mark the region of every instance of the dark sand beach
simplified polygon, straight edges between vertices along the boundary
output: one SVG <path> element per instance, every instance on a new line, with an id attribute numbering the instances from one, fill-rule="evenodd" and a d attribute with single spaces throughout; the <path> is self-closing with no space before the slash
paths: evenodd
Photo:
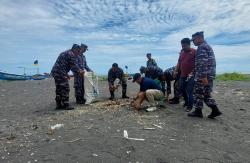
<path id="1" fill-rule="evenodd" d="M 162 108 L 154 112 L 136 111 L 132 110 L 129 105 L 130 100 L 120 100 L 112 103 L 107 100 L 109 95 L 107 82 L 99 82 L 99 88 L 101 93 L 99 102 L 89 105 L 75 105 L 74 94 L 74 90 L 72 86 L 73 80 L 71 82 L 70 102 L 77 108 L 71 111 L 55 111 L 54 92 L 55 88 L 53 79 L 47 79 L 43 81 L 14 81 L 12 82 L 0 81 L 0 163 L 14 162 L 31 163 L 35 162 L 62 163 L 100 162 L 109 163 L 114 162 L 149 163 L 182 162 L 188 163 L 193 162 L 201 163 L 250 162 L 250 82 L 220 82 L 216 81 L 213 94 L 223 115 L 215 120 L 205 118 L 201 119 L 188 117 L 181 104 L 177 105 L 172 105 L 166 104 L 165 108 Z M 135 83 L 128 82 L 128 95 L 133 96 L 138 91 L 138 87 Z M 63 124 L 63 127 L 51 131 L 49 127 L 58 124 Z M 132 140 L 124 138 L 124 130 L 126 130 L 129 138 L 139 138 L 139 140 Z M 210 113 L 210 109 L 205 107 L 203 112 L 206 116 Z M 115 96 L 120 98 L 120 94 Z"/>

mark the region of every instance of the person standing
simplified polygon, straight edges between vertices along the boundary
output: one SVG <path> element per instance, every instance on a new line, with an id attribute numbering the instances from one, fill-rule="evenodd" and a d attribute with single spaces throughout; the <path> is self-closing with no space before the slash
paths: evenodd
<path id="1" fill-rule="evenodd" d="M 146 64 L 148 66 L 146 67 L 156 66 L 157 66 L 157 65 L 156 61 L 152 58 L 151 53 L 147 53 L 146 56 L 148 60 Z"/>
<path id="2" fill-rule="evenodd" d="M 114 92 L 118 87 L 114 85 L 114 81 L 118 78 L 120 80 L 119 82 L 122 86 L 122 98 L 130 98 L 126 95 L 127 87 L 127 80 L 126 82 L 125 76 L 123 71 L 120 67 L 119 68 L 117 63 L 113 63 L 112 66 L 108 72 L 108 79 L 110 94 L 110 98 L 108 99 L 113 100 L 114 98 Z"/>
<path id="3" fill-rule="evenodd" d="M 175 100 L 173 100 L 172 104 L 179 103 L 179 99 L 181 95 L 185 98 L 184 99 L 185 102 L 183 106 L 186 107 L 186 111 L 188 112 L 192 110 L 193 104 L 193 95 L 194 79 L 192 74 L 194 70 L 195 64 L 195 56 L 196 50 L 192 48 L 191 49 L 190 42 L 191 42 L 189 38 L 183 38 L 181 41 L 182 50 L 181 50 L 177 65 L 175 70 L 175 74 L 176 73 L 180 72 L 179 87 L 178 95 L 176 96 Z"/>
<path id="4" fill-rule="evenodd" d="M 179 99 L 176 97 L 178 97 L 179 85 L 179 73 L 175 74 L 176 66 L 174 66 L 169 68 L 164 71 L 162 76 L 162 80 L 166 82 L 167 86 L 167 100 L 169 97 L 170 94 L 171 96 L 171 82 L 174 81 L 173 88 L 174 92 L 174 96 L 171 100 L 170 98 L 169 101 L 170 104 L 177 103 L 175 104 L 179 103 Z"/>
<path id="5" fill-rule="evenodd" d="M 75 108 L 69 106 L 69 92 L 70 90 L 68 81 L 70 78 L 68 74 L 70 70 L 82 76 L 84 75 L 84 71 L 78 67 L 77 58 L 79 54 L 80 56 L 81 49 L 79 45 L 75 44 L 74 44 L 71 49 L 63 52 L 59 55 L 51 71 L 51 75 L 52 75 L 55 81 L 56 89 L 56 98 L 55 98 L 57 109 L 71 110 Z"/>
<path id="6" fill-rule="evenodd" d="M 74 83 L 75 93 L 76 103 L 79 104 L 85 104 L 86 100 L 84 98 L 84 77 L 77 73 L 74 73 Z M 86 70 L 88 72 L 92 72 L 92 71 L 87 64 L 86 58 L 84 54 L 88 49 L 88 46 L 84 44 L 81 44 L 80 49 L 81 47 L 80 55 L 77 56 L 77 61 L 78 65 L 82 70 Z"/>
<path id="7" fill-rule="evenodd" d="M 202 110 L 203 106 L 203 102 L 205 102 L 207 106 L 211 108 L 213 110 L 212 111 L 208 117 L 212 119 L 222 114 L 218 108 L 216 102 L 212 97 L 211 94 L 213 86 L 213 80 L 215 79 L 216 71 L 216 63 L 215 56 L 213 50 L 210 45 L 209 46 L 205 40 L 204 41 L 204 36 L 203 31 L 199 32 L 196 32 L 196 33 L 192 35 L 192 40 L 195 46 L 198 46 L 195 58 L 195 65 L 194 78 L 195 82 L 194 89 L 194 105 L 195 109 L 193 112 L 189 113 L 188 112 L 188 116 L 193 117 L 198 117 L 202 118 L 203 117 Z"/>

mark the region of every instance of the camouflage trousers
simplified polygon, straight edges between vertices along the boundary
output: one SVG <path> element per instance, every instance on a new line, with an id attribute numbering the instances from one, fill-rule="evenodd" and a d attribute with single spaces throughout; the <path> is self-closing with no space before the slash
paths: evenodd
<path id="1" fill-rule="evenodd" d="M 56 89 L 56 99 L 55 97 L 56 102 L 62 102 L 64 104 L 69 103 L 69 92 L 70 90 L 68 80 L 65 78 L 60 78 L 54 77 Z"/>
<path id="2" fill-rule="evenodd" d="M 127 86 L 127 82 L 125 78 L 124 77 L 120 80 L 122 87 L 122 94 L 125 95 L 126 95 Z M 111 95 L 114 91 L 113 88 L 115 79 L 114 79 L 110 82 L 109 83 L 109 88 Z"/>
<path id="3" fill-rule="evenodd" d="M 208 107 L 215 106 L 216 104 L 215 100 L 212 98 L 211 94 L 213 86 L 213 79 L 208 79 L 208 84 L 209 85 L 205 86 L 199 81 L 195 81 L 194 90 L 194 103 L 195 109 L 202 109 L 203 107 L 203 102 L 205 102 L 205 103 Z"/>
<path id="4" fill-rule="evenodd" d="M 85 93 L 84 88 L 84 77 L 83 77 L 79 75 L 74 75 L 74 81 L 75 95 L 76 99 L 80 100 L 84 98 L 84 91 Z"/>

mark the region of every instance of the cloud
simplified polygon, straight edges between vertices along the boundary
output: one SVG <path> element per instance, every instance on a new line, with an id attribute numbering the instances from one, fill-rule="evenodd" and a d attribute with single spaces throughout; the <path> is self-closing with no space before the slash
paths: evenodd
<path id="1" fill-rule="evenodd" d="M 43 65 L 43 71 L 49 71 L 59 53 L 71 47 L 72 43 L 88 43 L 90 51 L 86 54 L 87 56 L 89 65 L 99 73 L 105 73 L 113 62 L 118 62 L 122 66 L 129 64 L 130 71 L 137 71 L 138 67 L 146 62 L 145 54 L 150 51 L 158 63 L 163 69 L 175 65 L 177 60 L 180 49 L 180 40 L 185 37 L 189 37 L 195 32 L 203 30 L 207 40 L 214 49 L 219 64 L 217 69 L 220 71 L 231 71 L 235 70 L 244 71 L 249 71 L 250 65 L 244 61 L 249 59 L 249 52 L 248 47 L 250 43 L 250 18 L 247 13 L 250 13 L 250 3 L 246 0 L 233 0 L 229 1 L 225 0 L 220 1 L 214 0 L 207 1 L 197 0 L 186 1 L 178 0 L 174 1 L 170 0 L 136 0 L 132 1 L 118 0 L 39 0 L 35 1 L 31 0 L 0 0 L 0 57 L 5 59 L 0 61 L 1 65 L 0 69 L 14 70 L 5 65 L 17 64 L 20 63 L 29 65 L 35 59 L 39 59 Z M 243 64 L 240 66 L 236 63 L 230 61 L 236 59 Z M 230 62 L 229 67 L 224 63 Z"/>

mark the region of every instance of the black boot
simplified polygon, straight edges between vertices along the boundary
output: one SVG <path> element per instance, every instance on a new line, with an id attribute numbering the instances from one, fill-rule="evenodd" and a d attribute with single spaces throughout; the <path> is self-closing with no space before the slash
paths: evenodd
<path id="1" fill-rule="evenodd" d="M 61 109 L 64 110 L 73 110 L 74 108 L 69 106 L 69 104 L 68 103 L 64 103 Z"/>
<path id="2" fill-rule="evenodd" d="M 127 86 L 125 86 L 127 85 L 123 86 L 122 94 L 122 98 L 129 98 L 126 94 L 126 90 Z"/>
<path id="3" fill-rule="evenodd" d="M 55 101 L 56 99 L 56 108 L 55 109 L 57 110 L 61 108 L 62 108 L 62 102 L 60 98 L 61 97 L 56 97 Z"/>
<path id="4" fill-rule="evenodd" d="M 85 99 L 80 97 L 76 97 L 76 103 L 79 104 L 85 104 L 86 100 Z"/>
<path id="5" fill-rule="evenodd" d="M 112 100 L 114 100 L 114 92 L 112 91 L 110 91 L 110 95 L 111 95 L 109 99 Z"/>
<path id="6" fill-rule="evenodd" d="M 169 104 L 179 104 L 179 98 L 177 97 L 175 97 L 169 100 Z"/>
<path id="7" fill-rule="evenodd" d="M 122 98 L 130 98 L 125 94 L 127 93 L 123 93 Z"/>
<path id="8" fill-rule="evenodd" d="M 219 116 L 223 113 L 222 112 L 221 113 L 216 105 L 211 106 L 209 107 L 213 110 L 212 111 L 210 115 L 208 115 L 208 118 L 213 119 L 217 116 Z"/>
<path id="9" fill-rule="evenodd" d="M 126 95 L 122 95 L 122 98 L 128 98 L 126 99 L 130 98 Z"/>
<path id="10" fill-rule="evenodd" d="M 203 115 L 201 109 L 195 109 L 193 112 L 189 113 L 188 114 L 189 117 L 196 117 L 203 118 Z"/>
<path id="11" fill-rule="evenodd" d="M 55 109 L 57 110 L 62 108 L 62 104 L 61 101 L 56 101 L 56 108 Z"/>

